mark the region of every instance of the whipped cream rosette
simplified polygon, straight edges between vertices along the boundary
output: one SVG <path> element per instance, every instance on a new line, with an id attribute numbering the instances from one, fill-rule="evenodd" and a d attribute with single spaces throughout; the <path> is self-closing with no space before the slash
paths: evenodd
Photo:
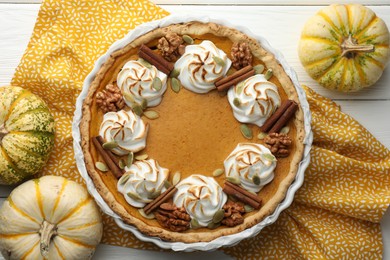
<path id="1" fill-rule="evenodd" d="M 160 166 L 157 161 L 153 159 L 137 161 L 129 167 L 125 167 L 126 172 L 119 180 L 117 186 L 118 191 L 122 193 L 129 204 L 135 207 L 140 208 L 144 207 L 148 203 L 152 202 L 156 197 L 166 190 L 164 183 L 167 179 L 169 175 L 169 170 Z"/>
<path id="2" fill-rule="evenodd" d="M 213 221 L 212 220 L 217 211 L 221 209 L 227 200 L 227 196 L 217 182 L 211 177 L 194 174 L 184 179 L 175 186 L 178 190 L 174 196 L 173 201 L 176 206 L 180 207 L 184 207 L 191 218 L 197 220 L 200 226 L 206 226 Z"/>
<path id="3" fill-rule="evenodd" d="M 137 152 L 145 148 L 146 144 L 146 139 L 148 131 L 148 124 L 145 124 L 142 119 L 130 110 L 128 111 L 123 110 L 116 112 L 109 112 L 104 115 L 103 120 L 100 127 L 99 134 L 107 142 L 115 141 L 119 145 L 110 151 L 118 155 L 125 155 L 131 152 Z"/>
<path id="4" fill-rule="evenodd" d="M 185 52 L 175 64 L 175 68 L 180 71 L 179 79 L 184 87 L 189 90 L 196 93 L 206 93 L 215 88 L 215 82 L 226 74 L 231 65 L 231 61 L 223 51 L 215 46 L 211 41 L 206 40 L 197 45 L 189 45 L 185 47 Z"/>
<path id="5" fill-rule="evenodd" d="M 147 67 L 139 61 L 134 60 L 130 60 L 123 66 L 117 77 L 117 83 L 124 97 L 126 103 L 130 108 L 133 101 L 128 98 L 128 96 L 132 96 L 136 102 L 141 103 L 144 98 L 146 100 L 149 107 L 153 106 L 157 106 L 161 102 L 163 94 L 166 90 L 167 86 L 166 85 L 167 75 L 157 69 L 155 66 L 151 65 Z M 158 77 L 161 81 L 161 89 L 156 89 L 153 85 L 153 81 Z"/>
<path id="6" fill-rule="evenodd" d="M 224 165 L 226 177 L 234 178 L 239 180 L 242 187 L 251 192 L 258 192 L 274 178 L 274 170 L 276 166 L 276 159 L 268 148 L 260 144 L 250 143 L 239 143 L 230 155 L 224 160 Z"/>
<path id="7" fill-rule="evenodd" d="M 235 118 L 242 123 L 252 123 L 258 126 L 262 126 L 265 122 L 276 110 L 281 105 L 281 100 L 276 85 L 266 80 L 263 74 L 258 74 L 251 77 L 229 89 L 228 94 L 228 99 L 233 111 Z"/>

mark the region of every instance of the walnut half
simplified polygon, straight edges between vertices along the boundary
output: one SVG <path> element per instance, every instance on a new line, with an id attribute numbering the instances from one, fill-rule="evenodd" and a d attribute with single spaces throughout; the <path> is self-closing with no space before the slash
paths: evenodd
<path id="1" fill-rule="evenodd" d="M 229 201 L 223 206 L 224 212 L 225 210 L 224 218 L 221 223 L 229 227 L 231 227 L 236 226 L 243 223 L 244 219 L 243 215 L 245 212 L 244 206 L 241 204 L 236 202 L 230 201 Z"/>
<path id="2" fill-rule="evenodd" d="M 159 39 L 157 47 L 161 52 L 161 54 L 166 60 L 170 61 L 174 61 L 183 54 L 184 54 L 185 44 L 184 46 L 182 37 L 172 32 L 168 32 L 166 35 Z"/>
<path id="3" fill-rule="evenodd" d="M 252 64 L 252 61 L 253 57 L 249 47 L 247 43 L 245 42 L 240 43 L 236 42 L 237 43 L 234 43 L 231 49 L 232 62 L 232 66 L 236 69 L 238 70 L 242 68 Z"/>
<path id="4" fill-rule="evenodd" d="M 123 97 L 120 90 L 116 84 L 115 83 L 111 83 L 106 86 L 104 90 L 97 92 L 96 97 L 96 102 L 99 108 L 103 110 L 104 114 L 105 113 L 112 111 L 116 112 L 124 108 L 125 104 Z"/>
<path id="5" fill-rule="evenodd" d="M 271 151 L 271 153 L 277 157 L 287 157 L 290 153 L 289 147 L 291 146 L 292 142 L 291 138 L 285 134 L 276 133 L 272 133 L 263 139 L 266 145 Z"/>
<path id="6" fill-rule="evenodd" d="M 186 211 L 184 207 L 179 208 L 174 205 L 175 204 L 168 203 L 165 203 L 161 204 L 159 209 L 157 209 L 154 213 L 156 217 L 157 222 L 162 226 L 169 229 L 169 230 L 177 232 L 184 231 L 190 228 L 190 223 L 191 219 L 189 215 Z"/>

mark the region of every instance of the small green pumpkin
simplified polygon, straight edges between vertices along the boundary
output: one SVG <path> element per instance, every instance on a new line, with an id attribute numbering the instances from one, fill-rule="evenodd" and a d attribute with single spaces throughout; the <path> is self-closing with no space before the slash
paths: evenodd
<path id="1" fill-rule="evenodd" d="M 44 101 L 29 91 L 19 87 L 10 86 L 0 87 L 0 184 L 15 184 L 37 173 L 45 164 L 54 145 L 54 140 L 55 126 L 54 119 Z"/>
<path id="2" fill-rule="evenodd" d="M 375 13 L 367 7 L 357 4 L 333 4 L 320 10 L 318 13 L 308 20 L 304 27 L 299 44 L 299 56 L 303 66 L 310 76 L 325 88 L 346 92 L 358 91 L 363 88 L 369 87 L 379 80 L 390 58 L 390 36 L 387 26 L 381 18 L 377 17 Z"/>

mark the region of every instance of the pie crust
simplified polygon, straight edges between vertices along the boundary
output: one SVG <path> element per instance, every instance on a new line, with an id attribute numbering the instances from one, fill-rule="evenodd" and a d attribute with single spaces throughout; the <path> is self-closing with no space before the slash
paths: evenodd
<path id="1" fill-rule="evenodd" d="M 256 40 L 235 29 L 213 23 L 187 22 L 189 23 L 175 24 L 153 30 L 139 37 L 124 47 L 113 52 L 97 73 L 95 78 L 90 86 L 82 107 L 82 117 L 80 125 L 81 145 L 87 171 L 100 195 L 114 212 L 120 216 L 125 223 L 135 226 L 143 233 L 149 236 L 159 237 L 163 240 L 188 243 L 201 242 L 207 242 L 222 236 L 238 233 L 255 225 L 274 212 L 279 203 L 285 198 L 287 190 L 295 178 L 303 154 L 305 133 L 304 128 L 304 115 L 300 105 L 295 117 L 288 123 L 291 129 L 290 134 L 294 144 L 290 156 L 280 160 L 285 167 L 279 170 L 279 175 L 267 187 L 268 194 L 263 195 L 268 198 L 260 209 L 246 215 L 243 223 L 234 227 L 221 226 L 215 229 L 202 228 L 198 229 L 190 229 L 184 232 L 173 232 L 162 227 L 154 220 L 147 220 L 139 215 L 136 210 L 129 210 L 129 205 L 124 203 L 124 199 L 119 199 L 121 195 L 117 190 L 112 188 L 117 186 L 112 184 L 116 179 L 108 173 L 102 173 L 96 170 L 95 163 L 99 159 L 91 139 L 98 131 L 96 121 L 102 120 L 102 113 L 96 112 L 95 94 L 105 86 L 118 72 L 120 68 L 117 64 L 122 64 L 132 56 L 136 55 L 138 47 L 143 44 L 156 45 L 158 40 L 169 31 L 182 35 L 186 34 L 196 38 L 202 38 L 212 37 L 214 44 L 218 47 L 226 42 L 247 42 L 252 52 L 254 59 L 264 64 L 267 69 L 272 69 L 279 91 L 284 93 L 281 100 L 290 99 L 300 104 L 296 90 L 291 80 L 282 67 L 275 58 L 273 54 L 264 49 Z M 255 138 L 252 142 L 263 143 Z M 225 50 L 225 52 L 229 55 L 229 50 Z M 208 176 L 212 176 L 211 172 Z"/>

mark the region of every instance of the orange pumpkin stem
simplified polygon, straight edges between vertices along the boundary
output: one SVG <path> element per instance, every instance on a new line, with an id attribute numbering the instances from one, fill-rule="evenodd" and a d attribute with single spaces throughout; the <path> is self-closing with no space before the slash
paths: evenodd
<path id="1" fill-rule="evenodd" d="M 41 228 L 39 232 L 40 234 L 40 249 L 41 255 L 45 258 L 46 258 L 49 252 L 49 247 L 52 237 L 57 235 L 57 226 L 54 224 L 52 224 L 44 220 L 41 226 Z"/>
<path id="2" fill-rule="evenodd" d="M 375 51 L 375 46 L 371 44 L 365 45 L 359 45 L 356 39 L 351 36 L 353 35 L 349 35 L 349 37 L 344 40 L 344 41 L 341 45 L 342 53 L 341 55 L 348 58 L 353 58 L 357 52 L 371 52 Z"/>

